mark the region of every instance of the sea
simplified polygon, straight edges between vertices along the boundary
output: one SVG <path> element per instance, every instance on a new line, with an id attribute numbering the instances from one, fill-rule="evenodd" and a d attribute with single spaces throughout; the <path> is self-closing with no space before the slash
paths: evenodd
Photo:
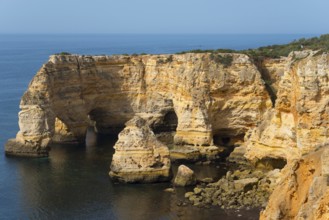
<path id="1" fill-rule="evenodd" d="M 260 209 L 223 210 L 218 206 L 203 208 L 194 207 L 184 202 L 184 193 L 193 189 L 189 188 L 180 188 L 174 193 L 163 192 L 166 188 L 171 187 L 171 183 L 141 184 L 118 184 L 112 181 L 108 175 L 110 162 L 114 151 L 113 146 L 118 137 L 97 136 L 95 141 L 82 146 L 62 145 L 53 145 L 49 158 L 18 158 L 4 156 L 4 145 L 7 139 L 15 137 L 18 130 L 18 116 L 20 99 L 38 69 L 48 60 L 49 56 L 56 53 L 65 52 L 76 54 L 101 55 L 145 53 L 152 54 L 170 54 L 193 49 L 216 49 L 220 48 L 240 50 L 276 44 L 284 44 L 303 37 L 318 36 L 314 34 L 264 35 L 213 35 L 199 34 L 180 35 L 170 34 L 166 35 L 146 34 L 51 34 L 0 34 L 0 219 L 113 219 L 132 220 L 203 219 L 240 219 L 258 219 Z M 206 166 L 188 165 L 195 170 L 198 178 L 202 178 L 212 176 L 217 179 L 225 174 L 227 167 L 222 163 Z M 178 170 L 175 164 L 173 171 Z"/>

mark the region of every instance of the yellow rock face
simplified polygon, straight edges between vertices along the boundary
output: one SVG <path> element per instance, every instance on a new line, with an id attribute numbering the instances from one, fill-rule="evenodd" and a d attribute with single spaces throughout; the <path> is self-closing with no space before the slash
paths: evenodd
<path id="1" fill-rule="evenodd" d="M 114 147 L 115 153 L 112 158 L 110 176 L 115 179 L 124 182 L 156 182 L 169 180 L 170 176 L 170 159 L 168 147 L 158 141 L 154 134 L 145 120 L 137 116 L 126 123 L 126 128 L 119 134 L 119 138 Z"/>
<path id="2" fill-rule="evenodd" d="M 153 55 L 131 56 L 87 56 L 69 55 L 65 56 L 55 55 L 50 57 L 33 79 L 21 100 L 19 118 L 20 130 L 17 135 L 16 142 L 23 144 L 27 141 L 36 146 L 46 147 L 50 141 L 66 140 L 68 133 L 70 138 L 83 143 L 88 126 L 94 126 L 96 131 L 106 133 L 119 133 L 124 127 L 125 122 L 137 115 L 147 120 L 152 125 L 161 124 L 167 113 L 172 112 L 177 116 L 178 120 L 174 141 L 176 145 L 210 146 L 214 144 L 213 137 L 222 138 L 241 139 L 249 128 L 255 127 L 263 118 L 263 113 L 271 108 L 271 103 L 260 74 L 257 68 L 245 54 L 220 54 L 224 56 L 232 56 L 232 64 L 226 67 L 210 54 L 184 54 L 182 55 Z M 61 124 L 54 121 L 60 118 Z"/>
<path id="3" fill-rule="evenodd" d="M 260 219 L 265 220 L 284 219 L 289 220 L 296 219 L 306 219 L 311 220 L 328 219 L 329 215 L 329 191 L 328 182 L 329 166 L 328 162 L 329 152 L 326 146 L 315 152 L 301 158 L 302 159 L 291 161 L 282 171 L 282 177 L 271 196 L 268 204 L 265 210 L 261 214 Z"/>
<path id="4" fill-rule="evenodd" d="M 328 105 L 329 83 L 328 79 L 329 75 L 329 56 L 325 54 L 314 56 L 315 52 L 308 51 L 302 52 L 294 52 L 288 57 L 283 75 L 279 84 L 275 109 L 267 112 L 262 123 L 250 132 L 246 139 L 247 151 L 246 156 L 249 160 L 256 161 L 265 157 L 276 158 L 281 158 L 287 160 L 292 160 L 298 158 L 302 155 L 311 152 L 316 148 L 327 144 L 329 119 L 328 116 L 329 110 Z"/>

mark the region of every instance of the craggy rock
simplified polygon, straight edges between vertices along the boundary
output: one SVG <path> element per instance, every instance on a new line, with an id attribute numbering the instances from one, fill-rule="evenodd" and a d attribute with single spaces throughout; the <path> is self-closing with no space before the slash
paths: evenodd
<path id="1" fill-rule="evenodd" d="M 254 171 L 246 170 L 231 172 L 217 182 L 208 184 L 204 183 L 185 195 L 193 204 L 199 206 L 212 204 L 227 208 L 264 206 L 281 175 L 275 168 L 283 168 L 283 179 L 271 197 L 269 204 L 262 214 L 262 219 L 328 219 L 329 208 L 328 177 L 328 153 L 323 147 L 328 145 L 329 107 L 329 54 L 306 50 L 292 53 L 287 57 L 278 59 L 267 59 L 255 64 L 247 55 L 234 53 L 230 54 L 191 53 L 176 55 L 104 56 L 54 55 L 42 67 L 32 80 L 20 103 L 19 122 L 19 130 L 15 138 L 8 140 L 4 147 L 7 155 L 38 157 L 47 156 L 51 142 L 66 143 L 84 143 L 88 127 L 93 127 L 96 132 L 117 134 L 121 131 L 111 167 L 111 176 L 126 182 L 149 182 L 168 179 L 170 162 L 167 144 L 172 150 L 171 159 L 176 160 L 186 160 L 193 161 L 218 159 L 218 155 L 232 146 L 240 146 L 231 153 L 230 161 L 241 162 L 246 166 L 250 162 L 258 168 L 275 170 L 264 174 Z M 232 63 L 224 65 L 217 56 L 231 56 Z"/>
<path id="2" fill-rule="evenodd" d="M 182 186 L 182 187 L 194 185 L 196 184 L 196 177 L 193 170 L 192 170 L 188 167 L 184 165 L 180 165 L 178 168 L 178 170 L 176 176 L 174 180 L 174 185 L 177 186 Z"/>
<path id="3" fill-rule="evenodd" d="M 248 178 L 236 180 L 234 182 L 234 186 L 235 190 L 240 191 L 244 191 L 246 192 L 252 189 L 253 187 L 253 186 L 257 185 L 257 184 L 259 180 L 259 179 L 254 177 L 252 178 Z"/>
<path id="4" fill-rule="evenodd" d="M 315 51 L 303 51 L 301 52 L 292 52 L 286 61 L 284 72 L 279 84 L 275 108 L 267 112 L 264 116 L 264 120 L 256 127 L 246 135 L 246 152 L 245 156 L 256 164 L 259 161 L 270 159 L 275 162 L 286 161 L 298 159 L 303 155 L 313 151 L 320 146 L 326 145 L 329 136 L 328 129 L 329 123 L 328 116 L 329 112 L 328 103 L 328 97 L 329 89 L 328 85 L 329 69 L 329 55 L 325 53 L 322 54 Z"/>
<path id="5" fill-rule="evenodd" d="M 329 170 L 329 150 L 327 145 L 317 151 L 304 156 L 301 159 L 293 161 L 286 166 L 282 171 L 282 176 L 281 180 L 276 187 L 269 200 L 268 205 L 265 210 L 261 214 L 261 219 L 266 220 L 282 219 L 287 220 L 298 219 L 317 220 L 321 219 L 323 220 L 329 218 L 329 188 L 328 184 Z"/>
<path id="6" fill-rule="evenodd" d="M 119 138 L 114 147 L 115 151 L 110 168 L 111 170 L 109 174 L 113 179 L 128 183 L 137 182 L 145 183 L 166 181 L 170 179 L 170 164 L 169 151 L 167 147 L 156 139 L 154 134 L 145 120 L 137 116 L 126 123 L 126 128 L 119 134 Z"/>
<path id="7" fill-rule="evenodd" d="M 219 206 L 224 209 L 261 207 L 265 207 L 269 197 L 280 178 L 280 170 L 277 169 L 272 171 L 264 171 L 249 169 L 243 169 L 245 170 L 228 171 L 227 174 L 218 181 L 214 183 L 205 184 L 201 184 L 196 187 L 193 192 L 187 192 L 185 196 L 193 205 L 201 207 L 212 205 Z"/>
<path id="8" fill-rule="evenodd" d="M 124 128 L 124 124 L 136 115 L 148 120 L 151 127 L 161 140 L 169 144 L 181 147 L 188 146 L 198 147 L 197 150 L 213 158 L 217 156 L 213 154 L 221 150 L 211 148 L 210 151 L 203 151 L 200 147 L 220 146 L 228 142 L 242 141 L 245 133 L 263 119 L 263 113 L 271 108 L 271 100 L 266 90 L 260 73 L 250 58 L 243 54 L 196 54 L 189 53 L 178 55 L 102 56 L 54 55 L 42 67 L 32 80 L 20 103 L 19 124 L 20 129 L 15 138 L 8 142 L 5 149 L 8 154 L 30 156 L 35 152 L 34 156 L 46 156 L 51 142 L 84 142 L 88 127 L 95 127 L 96 132 L 117 134 Z M 217 55 L 233 57 L 231 65 L 225 65 L 216 59 Z M 167 133 L 159 136 L 158 133 Z"/>

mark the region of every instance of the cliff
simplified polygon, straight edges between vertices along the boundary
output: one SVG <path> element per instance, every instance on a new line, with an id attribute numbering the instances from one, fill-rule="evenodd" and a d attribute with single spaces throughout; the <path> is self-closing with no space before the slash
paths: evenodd
<path id="1" fill-rule="evenodd" d="M 32 80 L 20 103 L 19 124 L 20 129 L 15 139 L 10 140 L 6 145 L 6 153 L 15 155 L 32 156 L 43 156 L 47 155 L 49 143 L 53 141 L 60 142 L 72 141 L 77 142 L 84 142 L 87 128 L 91 126 L 99 133 L 119 133 L 124 127 L 125 122 L 137 115 L 147 120 L 151 127 L 157 133 L 174 131 L 174 144 L 180 146 L 201 146 L 222 145 L 228 142 L 235 142 L 243 139 L 244 134 L 262 120 L 263 114 L 272 107 L 260 73 L 248 56 L 241 54 L 222 54 L 217 56 L 229 56 L 233 59 L 230 65 L 224 64 L 212 54 L 156 55 L 126 56 L 103 56 L 53 55 L 42 67 Z"/>
<path id="2" fill-rule="evenodd" d="M 323 219 L 324 220 L 329 218 L 329 189 L 328 185 L 329 165 L 328 160 L 329 152 L 328 146 L 320 148 L 316 151 L 304 156 L 300 159 L 292 161 L 289 165 L 285 167 L 282 171 L 283 176 L 271 196 L 268 204 L 265 210 L 261 214 L 260 219 L 265 220 L 288 219 L 286 220 L 295 219 L 318 220 Z"/>
<path id="3" fill-rule="evenodd" d="M 292 52 L 286 61 L 283 75 L 279 83 L 275 107 L 264 115 L 265 119 L 246 136 L 246 144 L 247 152 L 245 156 L 254 163 L 271 158 L 277 161 L 283 160 L 286 161 L 297 159 L 319 147 L 327 144 L 328 134 L 328 97 L 329 89 L 328 85 L 329 67 L 329 57 L 326 53 L 320 55 L 313 51 L 304 51 L 302 52 Z"/>
<path id="4" fill-rule="evenodd" d="M 185 158 L 193 160 L 201 154 L 206 154 L 208 158 L 215 158 L 223 147 L 232 149 L 236 146 L 240 146 L 231 157 L 238 161 L 245 158 L 257 167 L 282 168 L 282 179 L 272 195 L 266 209 L 262 214 L 262 219 L 291 219 L 299 217 L 309 219 L 326 219 L 328 211 L 327 169 L 325 165 L 329 154 L 326 150 L 328 135 L 329 54 L 307 50 L 298 52 L 292 52 L 289 56 L 278 59 L 267 59 L 256 63 L 246 55 L 235 53 L 210 53 L 170 55 L 103 56 L 53 55 L 42 67 L 32 80 L 20 103 L 19 122 L 20 129 L 15 138 L 8 141 L 5 147 L 6 154 L 21 156 L 47 156 L 50 144 L 54 142 L 64 143 L 69 142 L 84 143 L 88 127 L 93 127 L 96 132 L 108 134 L 120 134 L 110 172 L 113 177 L 126 182 L 164 180 L 170 177 L 169 147 L 172 156 L 180 157 L 185 153 Z"/>

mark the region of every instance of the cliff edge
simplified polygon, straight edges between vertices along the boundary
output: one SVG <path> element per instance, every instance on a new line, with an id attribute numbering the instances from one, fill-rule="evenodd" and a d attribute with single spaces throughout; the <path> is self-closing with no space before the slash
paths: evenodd
<path id="1" fill-rule="evenodd" d="M 25 156 L 47 156 L 50 142 L 84 142 L 88 126 L 94 127 L 97 132 L 118 134 L 124 127 L 125 123 L 136 115 L 145 119 L 156 133 L 173 131 L 173 141 L 176 146 L 202 146 L 223 145 L 243 140 L 244 134 L 263 120 L 263 114 L 271 108 L 272 104 L 259 71 L 250 58 L 243 54 L 219 54 L 215 56 L 209 53 L 205 54 L 157 55 L 123 56 L 90 56 L 68 55 L 53 55 L 42 67 L 32 80 L 20 103 L 19 122 L 20 130 L 15 138 L 8 142 L 5 149 L 7 154 Z M 228 56 L 232 59 L 230 65 L 221 63 L 219 56 Z"/>

